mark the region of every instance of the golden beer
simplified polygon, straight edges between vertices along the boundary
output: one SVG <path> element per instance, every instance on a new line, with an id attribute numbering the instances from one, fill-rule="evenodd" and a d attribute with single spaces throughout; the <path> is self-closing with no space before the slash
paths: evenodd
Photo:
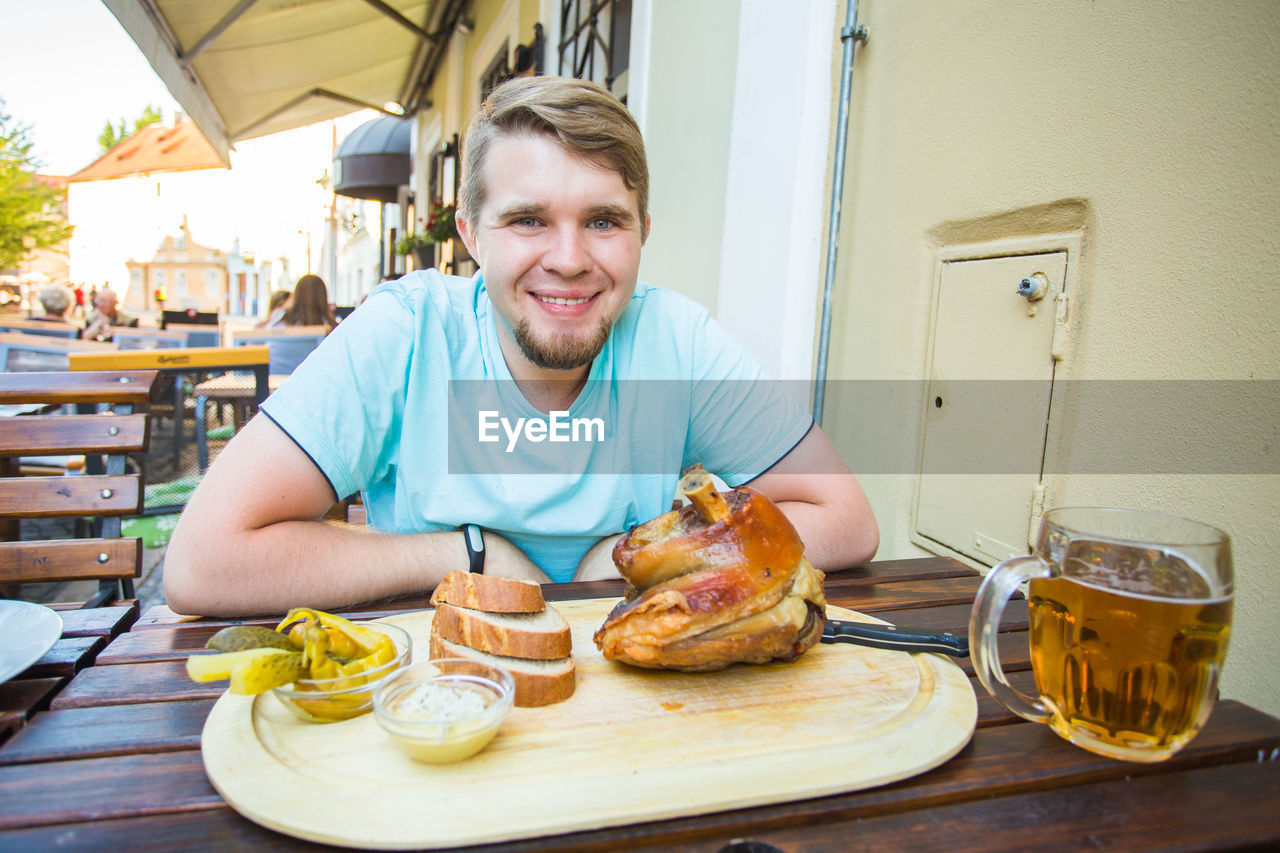
<path id="1" fill-rule="evenodd" d="M 1229 643 L 1233 604 L 1231 596 L 1213 595 L 1213 584 L 1196 566 L 1165 550 L 1077 539 L 1069 543 L 1056 576 L 1029 580 L 1030 654 L 1040 698 L 1051 713 L 1050 726 L 1068 740 L 1105 755 L 1127 760 L 1150 761 L 1165 759 L 1191 740 L 1205 723 L 1216 699 L 1217 684 Z"/>

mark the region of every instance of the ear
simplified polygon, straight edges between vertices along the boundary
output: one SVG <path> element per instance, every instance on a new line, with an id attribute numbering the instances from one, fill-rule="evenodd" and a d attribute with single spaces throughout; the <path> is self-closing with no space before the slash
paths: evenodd
<path id="1" fill-rule="evenodd" d="M 642 234 L 642 247 L 647 240 L 651 232 L 652 219 L 650 214 L 647 213 Z"/>
<path id="2" fill-rule="evenodd" d="M 477 251 L 475 236 L 472 229 L 470 221 L 459 216 L 455 216 L 455 223 L 458 233 L 471 257 L 478 260 L 480 256 Z"/>

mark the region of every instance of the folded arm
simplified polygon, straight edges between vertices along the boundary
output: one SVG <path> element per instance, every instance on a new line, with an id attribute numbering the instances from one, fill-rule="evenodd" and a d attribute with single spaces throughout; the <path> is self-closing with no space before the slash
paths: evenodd
<path id="1" fill-rule="evenodd" d="M 398 595 L 421 594 L 434 588 L 447 571 L 467 568 L 467 553 L 460 531 L 399 535 L 323 520 L 334 499 L 331 486 L 312 461 L 269 418 L 257 416 L 227 445 L 208 471 L 182 515 L 166 553 L 164 579 L 167 604 L 178 613 L 226 616 L 280 614 L 295 606 L 335 608 Z M 549 580 L 518 548 L 495 534 L 485 533 L 486 573 L 544 582 Z"/>
<path id="2" fill-rule="evenodd" d="M 857 480 L 827 436 L 815 425 L 805 438 L 772 468 L 747 484 L 778 504 L 795 527 L 805 545 L 805 555 L 815 567 L 828 572 L 862 565 L 873 557 L 879 545 L 879 533 L 871 506 Z"/>

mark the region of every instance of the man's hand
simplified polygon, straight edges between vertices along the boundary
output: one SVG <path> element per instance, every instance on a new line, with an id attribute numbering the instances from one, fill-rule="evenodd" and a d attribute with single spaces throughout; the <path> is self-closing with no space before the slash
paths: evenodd
<path id="1" fill-rule="evenodd" d="M 617 568 L 612 559 L 612 553 L 614 546 L 623 534 L 617 534 L 602 539 L 593 546 L 582 559 L 575 573 L 573 581 L 581 581 L 611 579 L 616 579 L 620 577 Z"/>
<path id="2" fill-rule="evenodd" d="M 551 582 L 550 578 L 518 547 L 500 535 L 487 530 L 482 532 L 485 548 L 485 574 L 535 582 L 541 584 Z"/>

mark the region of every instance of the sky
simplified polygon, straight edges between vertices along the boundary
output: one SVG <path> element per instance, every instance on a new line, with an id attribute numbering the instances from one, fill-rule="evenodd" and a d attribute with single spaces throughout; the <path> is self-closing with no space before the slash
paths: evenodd
<path id="1" fill-rule="evenodd" d="M 148 104 L 160 107 L 164 124 L 172 124 L 180 108 L 129 36 L 100 0 L 0 0 L 0 29 L 6 46 L 0 58 L 0 98 L 13 121 L 26 126 L 41 173 L 68 176 L 86 167 L 100 157 L 97 140 L 107 122 L 126 122 L 128 132 Z M 208 201 L 192 212 L 192 235 L 196 243 L 229 250 L 233 241 L 260 259 L 289 259 L 294 276 L 309 269 L 318 270 L 329 197 L 316 183 L 331 169 L 335 125 L 337 141 L 374 114 L 367 111 L 340 119 L 237 144 L 231 153 L 230 200 L 224 206 Z M 97 269 L 109 259 L 80 263 L 73 245 L 72 276 L 119 280 L 124 273 Z M 162 224 L 166 234 L 176 230 L 170 224 Z M 121 266 L 126 258 L 120 258 L 110 263 Z"/>
<path id="2" fill-rule="evenodd" d="M 97 139 L 108 119 L 117 124 L 124 117 L 131 131 L 133 121 L 148 104 L 159 106 L 167 124 L 180 108 L 130 38 L 100 0 L 0 0 L 0 31 L 6 33 L 4 55 L 0 63 L 0 99 L 4 99 L 4 111 L 28 128 L 43 173 L 68 176 L 90 164 L 99 157 Z"/>

